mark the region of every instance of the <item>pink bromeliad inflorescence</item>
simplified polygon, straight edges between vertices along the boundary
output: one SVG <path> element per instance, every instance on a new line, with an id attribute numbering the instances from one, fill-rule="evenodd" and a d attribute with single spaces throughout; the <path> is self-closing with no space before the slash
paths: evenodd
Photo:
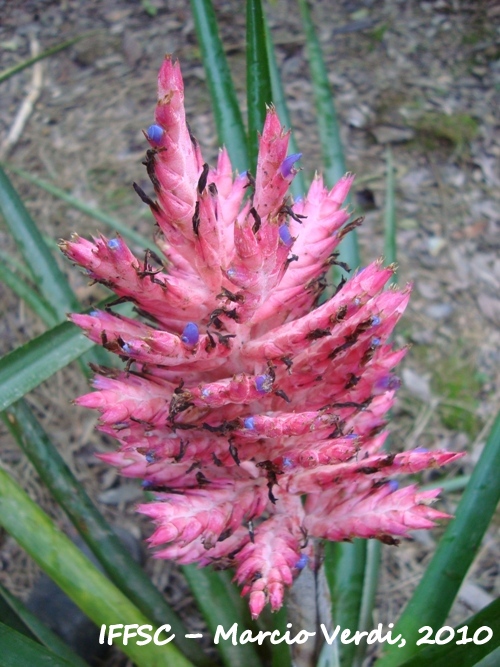
<path id="1" fill-rule="evenodd" d="M 406 353 L 387 342 L 409 300 L 410 288 L 383 290 L 395 270 L 377 261 L 358 272 L 327 301 L 318 305 L 340 239 L 353 226 L 343 205 L 354 178 L 347 174 L 330 191 L 317 175 L 304 199 L 293 201 L 287 193 L 300 155 L 287 156 L 289 133 L 284 131 L 273 107 L 268 110 L 261 138 L 255 180 L 248 172 L 234 177 L 227 151 L 221 149 L 215 169 L 205 164 L 185 119 L 183 84 L 179 64 L 167 56 L 160 70 L 156 122 L 145 132 L 150 145 L 145 163 L 157 200 L 152 200 L 135 186 L 156 219 L 159 256 L 148 251 L 143 261 L 134 256 L 121 237 L 86 240 L 77 236 L 62 244 L 63 252 L 96 280 L 135 305 L 139 317 L 132 319 L 105 310 L 70 316 L 86 335 L 127 362 L 125 370 L 95 368 L 94 391 L 76 400 L 79 405 L 100 410 L 100 430 L 119 440 L 120 450 L 99 456 L 127 476 L 140 478 L 156 499 L 137 508 L 155 521 L 156 529 L 149 540 L 159 558 L 235 569 L 235 577 L 249 596 L 252 616 L 257 617 L 268 601 L 274 611 L 281 607 L 285 589 L 312 559 L 312 538 L 340 541 L 362 536 L 396 544 L 395 536 L 407 536 L 410 529 L 427 529 L 446 515 L 428 506 L 439 491 L 418 491 L 414 484 L 401 488 L 389 477 L 443 465 L 457 457 L 453 452 L 417 450 L 394 454 L 384 450 L 386 418 L 399 382 L 391 372 Z"/>

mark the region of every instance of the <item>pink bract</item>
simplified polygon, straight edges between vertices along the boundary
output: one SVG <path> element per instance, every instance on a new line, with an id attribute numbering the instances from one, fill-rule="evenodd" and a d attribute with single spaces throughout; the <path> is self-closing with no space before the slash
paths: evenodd
<path id="1" fill-rule="evenodd" d="M 136 188 L 156 217 L 158 253 L 137 259 L 121 237 L 86 240 L 77 236 L 62 244 L 63 252 L 90 275 L 136 306 L 138 317 L 131 319 L 104 310 L 70 316 L 89 338 L 127 361 L 126 370 L 97 369 L 93 391 L 76 402 L 101 411 L 100 429 L 120 441 L 119 451 L 100 456 L 127 476 L 144 479 L 143 486 L 155 493 L 155 501 L 139 506 L 158 526 L 149 540 L 158 558 L 235 568 L 237 580 L 249 596 L 252 616 L 257 618 L 267 601 L 275 611 L 282 606 L 284 591 L 312 557 L 313 538 L 339 540 L 361 537 L 392 543 L 412 529 L 428 528 L 446 515 L 428 506 L 439 491 L 419 492 L 413 485 L 400 489 L 388 477 L 445 464 L 459 455 L 442 451 L 390 454 L 383 449 L 385 420 L 399 382 L 391 373 L 406 351 L 394 349 L 388 341 L 408 302 L 410 288 L 383 290 L 394 270 L 378 261 L 357 272 L 329 300 L 318 306 L 339 241 L 348 229 L 349 212 L 342 207 L 354 178 L 347 174 L 330 191 L 317 175 L 304 199 L 295 201 L 286 193 L 296 172 L 293 165 L 298 156 L 287 157 L 289 133 L 284 131 L 273 108 L 269 109 L 263 130 L 255 179 L 248 174 L 234 175 L 227 152 L 222 148 L 215 169 L 206 165 L 185 120 L 183 83 L 178 63 L 167 57 L 160 70 L 156 121 L 145 134 L 150 143 L 145 164 L 155 192 L 154 200 Z"/>

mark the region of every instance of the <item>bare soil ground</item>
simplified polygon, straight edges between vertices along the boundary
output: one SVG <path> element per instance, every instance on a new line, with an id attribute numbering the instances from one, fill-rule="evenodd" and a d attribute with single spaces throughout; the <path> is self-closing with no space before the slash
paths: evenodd
<path id="1" fill-rule="evenodd" d="M 426 446 L 468 451 L 464 460 L 438 475 L 447 478 L 470 473 L 479 456 L 496 411 L 500 392 L 500 175 L 499 171 L 500 5 L 493 1 L 318 0 L 313 5 L 341 123 L 348 168 L 357 175 L 357 205 L 367 216 L 359 234 L 365 263 L 382 254 L 385 193 L 385 155 L 390 145 L 396 166 L 399 282 L 414 282 L 413 298 L 395 340 L 399 345 L 414 344 L 402 368 L 403 385 L 392 425 L 394 447 Z M 148 182 L 141 163 L 146 147 L 141 131 L 152 122 L 156 91 L 156 74 L 164 52 L 174 53 L 181 61 L 186 87 L 186 104 L 191 126 L 208 160 L 214 159 L 218 145 L 188 0 L 61 0 L 0 2 L 0 71 L 28 57 L 34 36 L 43 49 L 92 29 L 97 33 L 43 62 L 40 93 L 21 135 L 5 153 L 12 163 L 109 212 L 147 235 L 152 231 L 151 219 L 130 185 L 135 180 L 147 190 Z M 148 534 L 148 525 L 134 513 L 134 504 L 142 495 L 137 483 L 122 480 L 93 456 L 95 451 L 108 450 L 113 444 L 94 432 L 96 415 L 67 403 L 87 389 L 75 366 L 56 374 L 30 395 L 28 399 L 67 461 L 109 519 L 140 537 Z M 304 155 L 301 164 L 309 177 L 320 164 L 320 146 L 300 18 L 294 0 L 284 0 L 268 8 L 298 144 Z M 386 546 L 375 622 L 393 622 L 430 560 L 442 528 L 392 548 Z M 500 560 L 498 516 L 491 526 L 448 621 L 457 624 L 500 594 L 498 567 Z M 108 230 L 16 176 L 12 179 L 40 228 L 51 239 Z M 244 93 L 244 12 L 241 0 L 215 0 L 221 31 L 242 104 Z M 1 323 L 0 352 L 4 354 L 43 331 L 43 324 L 0 284 Z M 69 524 L 8 435 L 1 431 L 0 455 L 2 464 L 69 534 Z M 0 533 L 0 582 L 25 599 L 39 572 L 8 535 Z M 148 561 L 147 569 L 175 607 L 196 625 L 200 623 L 181 577 L 171 564 Z M 0 103 L 0 144 L 5 141 L 20 106 L 33 87 L 32 70 L 26 70 L 2 84 Z M 88 287 L 83 276 L 60 257 L 60 263 L 80 297 L 90 304 L 100 298 L 99 287 Z M 447 492 L 439 505 L 453 514 L 459 495 Z M 4 227 L 0 226 L 0 246 L 15 255 L 15 247 Z M 435 473 L 423 476 L 422 482 L 434 481 Z"/>

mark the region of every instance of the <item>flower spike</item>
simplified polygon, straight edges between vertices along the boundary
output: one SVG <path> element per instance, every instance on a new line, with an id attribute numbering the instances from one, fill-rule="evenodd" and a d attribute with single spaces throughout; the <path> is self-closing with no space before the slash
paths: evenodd
<path id="1" fill-rule="evenodd" d="M 106 310 L 70 316 L 88 337 L 125 361 L 125 370 L 97 368 L 92 391 L 76 400 L 78 404 L 100 411 L 100 431 L 117 439 L 119 450 L 98 456 L 127 476 L 139 478 L 156 499 L 137 508 L 157 525 L 148 543 L 157 550 L 155 557 L 234 569 L 255 619 L 268 602 L 274 612 L 282 606 L 285 590 L 304 567 L 314 567 L 313 538 L 335 540 L 371 538 L 394 544 L 414 529 L 428 528 L 447 515 L 430 507 L 437 493 L 402 485 L 389 478 L 447 464 L 461 455 L 440 451 L 416 450 L 394 454 L 384 451 L 386 418 L 400 381 L 392 372 L 407 351 L 394 349 L 389 339 L 408 302 L 411 288 L 383 291 L 394 270 L 376 261 L 353 275 L 327 302 L 317 306 L 340 239 L 353 227 L 344 204 L 354 178 L 348 174 L 329 190 L 317 175 L 304 198 L 294 202 L 287 193 L 301 154 L 287 155 L 289 135 L 281 125 L 275 109 L 269 108 L 260 140 L 256 174 L 234 175 L 226 149 L 221 149 L 215 168 L 205 163 L 185 118 L 183 82 L 179 64 L 168 55 L 160 68 L 155 120 L 144 133 L 149 145 L 144 163 L 154 194 L 151 198 L 136 185 L 136 192 L 151 209 L 158 226 L 158 255 L 148 250 L 143 258 L 136 258 L 121 237 L 74 238 L 60 245 L 69 259 L 84 268 L 89 276 L 136 306 L 137 316 L 131 319 Z"/>

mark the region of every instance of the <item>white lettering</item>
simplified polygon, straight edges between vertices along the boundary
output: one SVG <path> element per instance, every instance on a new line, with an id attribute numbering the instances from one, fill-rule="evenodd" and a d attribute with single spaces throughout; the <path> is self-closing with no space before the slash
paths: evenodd
<path id="1" fill-rule="evenodd" d="M 129 638 L 136 637 L 138 632 L 134 631 L 140 626 L 137 624 L 128 624 L 124 626 L 123 643 L 125 646 L 129 644 L 128 643 Z"/>
<path id="2" fill-rule="evenodd" d="M 143 637 L 144 639 L 136 642 L 138 646 L 147 645 L 152 639 L 151 633 L 152 629 L 153 629 L 151 625 L 143 625 L 138 628 L 138 636 Z"/>
<path id="3" fill-rule="evenodd" d="M 305 630 L 301 630 L 292 641 L 291 643 L 303 644 L 307 641 L 309 637 L 312 637 L 316 635 L 316 632 L 309 632 Z"/>
<path id="4" fill-rule="evenodd" d="M 329 635 L 326 626 L 323 624 L 321 624 L 320 627 L 323 633 L 325 639 L 328 645 L 332 645 L 333 643 L 336 639 L 341 629 L 339 625 L 336 626 L 335 631 L 331 634 L 333 635 Z"/>
<path id="5" fill-rule="evenodd" d="M 115 637 L 117 638 L 122 636 L 122 632 L 119 630 L 124 627 L 123 624 L 115 624 L 109 626 L 108 643 L 108 645 L 112 645 L 113 640 Z"/>
<path id="6" fill-rule="evenodd" d="M 341 637 L 341 641 L 343 644 L 347 644 L 352 643 L 355 641 L 356 637 L 355 634 L 351 639 L 350 637 L 351 631 L 348 629 L 344 629 L 342 632 Z"/>
<path id="7" fill-rule="evenodd" d="M 229 631 L 226 633 L 221 625 L 218 625 L 216 631 L 214 639 L 214 643 L 218 645 L 221 636 L 223 640 L 228 640 L 232 634 L 232 644 L 237 647 L 237 640 L 236 635 L 238 628 L 238 624 L 236 621 L 231 627 Z"/>
<path id="8" fill-rule="evenodd" d="M 166 631 L 164 632 L 169 632 L 171 630 L 171 626 L 167 624 L 159 627 L 156 631 L 153 639 L 155 644 L 159 646 L 162 646 L 168 643 L 174 639 L 175 635 L 173 634 L 165 640 L 161 641 L 159 638 L 160 633 L 164 630 Z"/>

